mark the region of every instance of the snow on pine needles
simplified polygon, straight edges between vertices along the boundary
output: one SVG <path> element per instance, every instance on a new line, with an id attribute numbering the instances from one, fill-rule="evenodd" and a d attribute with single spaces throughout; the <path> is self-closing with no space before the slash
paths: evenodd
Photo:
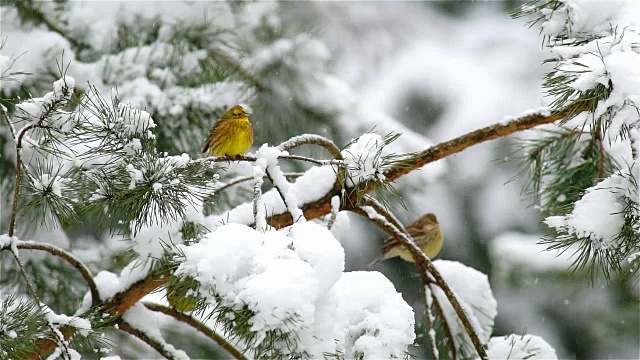
<path id="1" fill-rule="evenodd" d="M 378 273 L 344 273 L 344 249 L 326 228 L 312 222 L 300 222 L 282 230 L 270 230 L 263 233 L 244 225 L 236 224 L 223 225 L 205 236 L 199 243 L 189 246 L 179 246 L 184 258 L 176 271 L 176 275 L 195 279 L 200 284 L 198 292 L 219 313 L 226 314 L 215 319 L 229 327 L 247 326 L 254 335 L 248 345 L 255 350 L 261 348 L 263 341 L 275 340 L 281 354 L 301 354 L 305 352 L 314 358 L 322 358 L 323 354 L 340 352 L 351 358 L 364 353 L 366 358 L 385 358 L 402 355 L 415 338 L 413 311 L 384 276 Z M 237 319 L 248 312 L 251 318 L 245 323 Z"/>
<path id="2" fill-rule="evenodd" d="M 549 125 L 535 132 L 538 137 L 527 150 L 531 161 L 534 195 L 538 198 L 540 207 L 546 214 L 546 224 L 556 230 L 557 236 L 544 241 L 553 248 L 567 249 L 575 245 L 576 265 L 582 267 L 591 264 L 599 266 L 588 266 L 592 275 L 602 271 L 608 278 L 612 271 L 626 267 L 626 261 L 638 249 L 640 236 L 640 199 L 638 156 L 640 152 L 640 65 L 640 21 L 640 8 L 634 0 L 618 0 L 607 2 L 580 0 L 555 0 L 525 5 L 519 15 L 534 15 L 540 24 L 554 67 L 546 76 L 545 86 L 550 97 L 552 110 L 559 112 L 574 108 L 575 115 L 558 125 Z M 632 273 L 640 268 L 639 262 L 632 266 Z"/>

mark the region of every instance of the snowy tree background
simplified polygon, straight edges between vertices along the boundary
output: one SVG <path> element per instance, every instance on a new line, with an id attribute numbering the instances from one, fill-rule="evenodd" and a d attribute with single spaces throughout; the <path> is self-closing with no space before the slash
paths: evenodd
<path id="1" fill-rule="evenodd" d="M 147 110 L 155 119 L 158 148 L 175 156 L 185 152 L 196 159 L 209 126 L 228 106 L 243 102 L 251 104 L 256 138 L 252 152 L 263 143 L 277 144 L 297 134 L 316 133 L 329 137 L 340 147 L 373 128 L 378 134 L 403 133 L 390 149 L 399 153 L 414 151 L 550 103 L 543 95 L 543 75 L 552 68 L 541 63 L 548 57 L 537 28 L 527 29 L 525 19 L 511 19 L 507 12 L 520 4 L 516 2 L 331 3 L 268 2 L 243 4 L 158 2 L 36 3 L 19 1 L 2 6 L 2 54 L 11 59 L 4 64 L 18 81 L 2 81 L 2 99 L 26 98 L 51 91 L 51 83 L 59 78 L 61 66 L 75 80 L 77 88 L 89 93 L 88 81 L 107 97 L 115 86 L 122 101 Z M 521 193 L 527 178 L 514 176 L 521 170 L 517 139 L 509 138 L 483 144 L 401 178 L 396 185 L 408 210 L 397 211 L 405 225 L 427 211 L 437 213 L 445 235 L 445 246 L 440 258 L 460 262 L 488 275 L 498 306 L 493 335 L 534 334 L 546 340 L 561 358 L 636 358 L 640 347 L 637 279 L 617 276 L 607 282 L 601 276 L 593 282 L 585 271 L 572 272 L 570 255 L 547 252 L 536 242 L 550 234 L 532 200 Z M 37 239 L 66 248 L 88 263 L 94 272 L 105 268 L 117 273 L 127 262 L 119 255 L 130 244 L 100 228 L 30 226 L 18 233 L 20 238 Z M 359 270 L 378 254 L 384 234 L 365 221 L 351 214 L 340 215 L 332 231 L 344 248 L 347 271 Z M 424 333 L 419 279 L 412 264 L 392 259 L 375 267 L 387 275 L 404 298 L 415 309 L 418 334 Z M 161 317 L 165 337 L 194 357 L 204 357 L 213 350 L 201 335 Z M 119 340 L 113 352 L 126 357 L 156 357 L 156 352 L 115 332 L 110 335 Z M 1 143 L 2 179 L 13 177 L 15 152 L 3 122 Z M 251 190 L 248 186 L 216 200 L 221 210 L 251 199 Z M 209 71 L 215 66 L 240 58 L 251 74 Z M 2 195 L 2 233 L 6 233 L 9 216 L 11 185 L 4 180 Z M 251 172 L 249 166 L 240 165 L 221 175 L 223 180 Z M 83 296 L 49 281 L 48 287 L 77 298 Z M 6 253 L 2 259 L 3 267 L 12 260 Z M 410 351 L 424 358 L 421 347 Z M 304 149 L 303 155 L 318 154 Z"/>

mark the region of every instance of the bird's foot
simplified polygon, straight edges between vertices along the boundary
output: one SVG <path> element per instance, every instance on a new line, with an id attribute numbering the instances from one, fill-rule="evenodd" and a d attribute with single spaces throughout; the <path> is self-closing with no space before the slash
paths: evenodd
<path id="1" fill-rule="evenodd" d="M 231 155 L 225 154 L 224 157 L 225 157 L 225 161 L 228 161 L 230 165 L 232 161 L 241 161 L 243 157 L 242 155 Z"/>

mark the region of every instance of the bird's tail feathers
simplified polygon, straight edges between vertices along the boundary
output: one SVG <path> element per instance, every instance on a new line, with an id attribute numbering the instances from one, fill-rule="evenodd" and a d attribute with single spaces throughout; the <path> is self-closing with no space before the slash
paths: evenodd
<path id="1" fill-rule="evenodd" d="M 383 256 L 381 255 L 379 256 L 378 256 L 372 261 L 366 265 L 366 266 L 362 269 L 367 271 L 371 269 L 372 266 L 383 260 Z"/>

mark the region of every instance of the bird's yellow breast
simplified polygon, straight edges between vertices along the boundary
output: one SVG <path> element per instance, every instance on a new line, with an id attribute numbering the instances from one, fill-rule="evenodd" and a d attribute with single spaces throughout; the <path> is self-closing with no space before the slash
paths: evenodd
<path id="1" fill-rule="evenodd" d="M 253 133 L 248 117 L 229 120 L 221 120 L 226 122 L 223 133 L 219 134 L 220 138 L 219 141 L 215 141 L 216 146 L 212 147 L 211 150 L 210 155 L 217 156 L 223 156 L 227 155 L 231 156 L 240 155 L 246 153 L 250 147 L 253 141 Z"/>

